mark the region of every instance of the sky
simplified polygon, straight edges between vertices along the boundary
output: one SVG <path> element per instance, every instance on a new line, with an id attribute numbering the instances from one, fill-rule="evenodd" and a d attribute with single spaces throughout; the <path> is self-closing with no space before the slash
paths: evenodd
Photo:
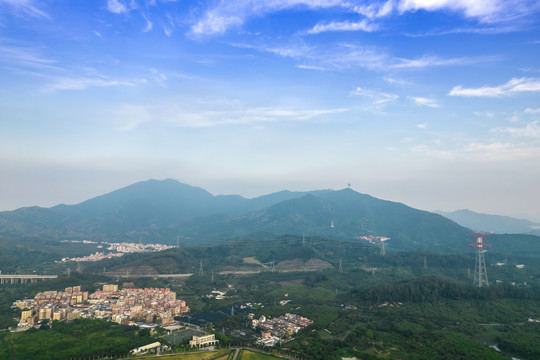
<path id="1" fill-rule="evenodd" d="M 484 213 L 540 220 L 540 1 L 526 0 L 206 0 L 0 0 L 0 211 L 35 205 L 47 207 L 62 203 L 74 204 L 142 180 L 173 178 L 190 185 L 201 187 L 214 194 L 238 194 L 249 198 L 286 189 L 296 191 L 352 187 L 356 191 L 422 209 L 451 211 L 465 208 Z"/>

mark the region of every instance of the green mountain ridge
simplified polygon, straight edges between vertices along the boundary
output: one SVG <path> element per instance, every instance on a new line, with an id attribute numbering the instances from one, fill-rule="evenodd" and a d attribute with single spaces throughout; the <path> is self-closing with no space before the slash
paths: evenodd
<path id="1" fill-rule="evenodd" d="M 370 235 L 389 237 L 388 249 L 405 250 L 426 250 L 438 252 L 461 252 L 470 251 L 468 244 L 472 240 L 468 234 L 473 231 L 441 215 L 412 208 L 404 204 L 375 198 L 369 195 L 359 193 L 351 189 L 298 192 L 283 191 L 251 199 L 233 195 L 225 196 L 215 196 L 200 188 L 182 184 L 174 179 L 143 181 L 75 205 L 59 205 L 51 208 L 29 207 L 7 212 L 0 212 L 0 233 L 14 237 L 37 237 L 49 240 L 80 239 L 115 241 L 139 241 L 175 244 L 178 236 L 183 245 L 212 244 L 238 238 L 269 239 L 288 234 L 324 237 L 339 240 L 366 242 L 358 237 Z M 499 238 L 498 250 L 528 249 L 534 253 L 540 253 L 540 238 L 533 236 L 525 238 L 515 235 L 510 235 Z"/>

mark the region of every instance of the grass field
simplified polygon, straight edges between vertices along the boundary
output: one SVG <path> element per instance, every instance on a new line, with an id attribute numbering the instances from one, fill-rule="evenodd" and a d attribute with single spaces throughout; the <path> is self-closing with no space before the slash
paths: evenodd
<path id="1" fill-rule="evenodd" d="M 136 358 L 134 359 L 148 359 L 171 360 L 229 360 L 233 357 L 235 350 L 220 350 L 218 351 L 204 351 L 186 354 L 167 355 L 157 356 L 147 356 Z M 276 357 L 268 354 L 266 354 L 255 352 L 249 350 L 243 349 L 240 356 L 237 360 L 278 360 L 283 358 Z"/>
<path id="2" fill-rule="evenodd" d="M 271 355 L 265 354 L 260 353 L 247 350 L 243 350 L 240 360 L 271 360 L 282 359 L 277 357 Z"/>
<path id="3" fill-rule="evenodd" d="M 168 355 L 158 356 L 141 357 L 135 359 L 148 359 L 171 360 L 226 360 L 232 358 L 231 354 L 234 354 L 234 350 L 221 350 L 217 351 L 203 351 L 187 354 Z"/>

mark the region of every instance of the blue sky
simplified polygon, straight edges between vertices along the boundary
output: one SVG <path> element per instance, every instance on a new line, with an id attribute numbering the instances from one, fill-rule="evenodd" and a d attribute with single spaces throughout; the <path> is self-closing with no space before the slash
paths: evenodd
<path id="1" fill-rule="evenodd" d="M 251 197 L 281 190 L 341 189 L 350 183 L 354 190 L 426 210 L 467 208 L 481 212 L 540 219 L 540 1 L 523 0 L 400 0 L 378 1 L 312 0 L 219 1 L 145 0 L 0 0 L 0 211 L 31 205 L 50 206 L 60 203 L 76 203 L 141 180 L 171 178 L 203 188 L 215 194 L 238 194 Z"/>

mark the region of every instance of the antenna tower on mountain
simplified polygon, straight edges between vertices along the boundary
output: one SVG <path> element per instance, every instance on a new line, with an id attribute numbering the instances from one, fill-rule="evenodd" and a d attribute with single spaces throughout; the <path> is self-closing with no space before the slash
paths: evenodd
<path id="1" fill-rule="evenodd" d="M 477 254 L 476 258 L 474 275 L 473 286 L 477 286 L 480 288 L 484 286 L 488 287 L 489 285 L 484 255 L 485 251 L 484 246 L 491 245 L 483 242 L 483 238 L 491 234 L 468 234 L 476 238 L 476 242 L 468 245 L 477 248 Z"/>

